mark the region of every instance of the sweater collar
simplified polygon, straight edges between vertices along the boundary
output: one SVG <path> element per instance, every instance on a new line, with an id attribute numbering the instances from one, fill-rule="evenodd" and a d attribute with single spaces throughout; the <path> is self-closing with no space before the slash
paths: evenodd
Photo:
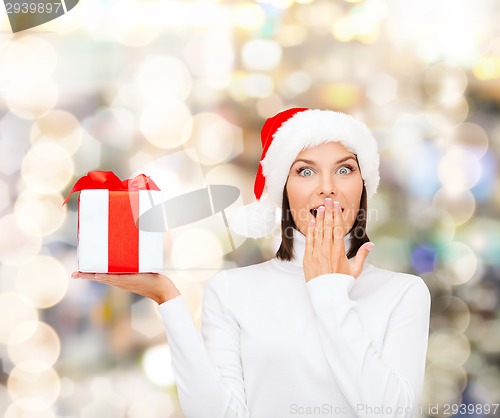
<path id="1" fill-rule="evenodd" d="M 293 231 L 293 238 L 294 258 L 289 263 L 302 267 L 306 244 L 306 237 L 299 230 L 295 229 Z M 347 234 L 344 238 L 344 245 L 347 253 L 350 247 L 350 236 Z"/>

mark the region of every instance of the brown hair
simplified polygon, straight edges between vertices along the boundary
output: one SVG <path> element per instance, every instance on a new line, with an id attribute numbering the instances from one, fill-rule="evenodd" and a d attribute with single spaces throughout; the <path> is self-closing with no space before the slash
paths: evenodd
<path id="1" fill-rule="evenodd" d="M 293 230 L 297 228 L 292 216 L 285 184 L 283 191 L 282 204 L 281 231 L 282 241 L 276 255 L 277 258 L 284 261 L 290 261 L 294 258 L 293 243 Z M 367 209 L 367 194 L 364 182 L 361 196 L 360 207 L 356 219 L 351 229 L 348 233 L 351 239 L 351 244 L 346 257 L 350 259 L 354 257 L 361 246 L 365 243 L 370 241 L 366 233 Z"/>

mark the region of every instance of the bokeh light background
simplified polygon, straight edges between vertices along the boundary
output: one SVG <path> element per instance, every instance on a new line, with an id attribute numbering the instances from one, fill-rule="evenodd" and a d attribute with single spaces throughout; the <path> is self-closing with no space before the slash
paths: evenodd
<path id="1" fill-rule="evenodd" d="M 253 179 L 260 152 L 259 131 L 264 119 L 289 106 L 332 108 L 357 115 L 369 125 L 380 142 L 382 184 L 370 207 L 369 236 L 377 244 L 370 261 L 381 267 L 421 275 L 432 293 L 432 314 L 422 416 L 445 416 L 443 407 L 437 415 L 427 414 L 427 405 L 462 403 L 475 406 L 500 402 L 500 176 L 498 170 L 500 134 L 500 3 L 493 0 L 302 0 L 214 1 L 83 0 L 67 15 L 41 27 L 12 35 L 3 3 L 0 12 L 0 410 L 4 417 L 133 418 L 182 417 L 169 364 L 169 349 L 155 303 L 96 283 L 69 280 L 76 267 L 76 198 L 62 208 L 61 201 L 75 180 L 92 169 L 114 170 L 122 179 L 173 153 L 181 152 L 199 169 L 207 183 L 238 185 L 246 202 L 251 202 Z M 257 262 L 273 256 L 278 239 L 249 240 L 232 252 L 226 253 L 210 229 L 193 227 L 174 239 L 166 233 L 167 252 L 184 258 L 193 245 L 212 250 L 210 268 L 173 271 L 170 275 L 186 299 L 198 328 L 204 283 L 218 269 Z M 165 169 L 166 183 L 182 189 L 190 180 L 190 171 L 181 164 Z M 477 412 L 460 416 L 488 416 Z"/>

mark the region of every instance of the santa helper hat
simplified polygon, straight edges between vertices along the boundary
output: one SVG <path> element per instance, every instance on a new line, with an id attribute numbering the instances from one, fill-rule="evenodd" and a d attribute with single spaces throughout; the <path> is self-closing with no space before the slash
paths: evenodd
<path id="1" fill-rule="evenodd" d="M 291 165 L 302 150 L 328 142 L 339 142 L 357 156 L 368 199 L 376 192 L 379 182 L 379 157 L 376 141 L 365 124 L 349 115 L 334 111 L 303 108 L 292 108 L 281 112 L 265 121 L 261 132 L 262 154 L 254 185 L 254 193 L 257 201 L 236 209 L 229 218 L 231 229 L 238 234 L 252 238 L 258 238 L 270 235 L 281 219 L 282 196 Z"/>

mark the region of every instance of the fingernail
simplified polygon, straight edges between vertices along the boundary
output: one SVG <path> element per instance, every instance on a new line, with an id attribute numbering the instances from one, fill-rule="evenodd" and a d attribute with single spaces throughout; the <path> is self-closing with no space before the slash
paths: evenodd
<path id="1" fill-rule="evenodd" d="M 314 219 L 310 220 L 309 225 L 309 226 L 314 227 L 315 225 L 315 221 Z"/>
<path id="2" fill-rule="evenodd" d="M 334 201 L 333 204 L 334 209 L 340 209 L 340 203 L 338 201 Z"/>
<path id="3" fill-rule="evenodd" d="M 325 207 L 323 206 L 319 206 L 318 209 L 318 213 L 320 211 L 324 211 L 325 209 Z"/>
<path id="4" fill-rule="evenodd" d="M 371 242 L 367 244 L 366 247 L 367 251 L 370 252 L 375 246 L 375 244 Z"/>
<path id="5" fill-rule="evenodd" d="M 325 206 L 328 207 L 332 207 L 333 203 L 332 199 L 330 198 L 325 198 Z"/>

